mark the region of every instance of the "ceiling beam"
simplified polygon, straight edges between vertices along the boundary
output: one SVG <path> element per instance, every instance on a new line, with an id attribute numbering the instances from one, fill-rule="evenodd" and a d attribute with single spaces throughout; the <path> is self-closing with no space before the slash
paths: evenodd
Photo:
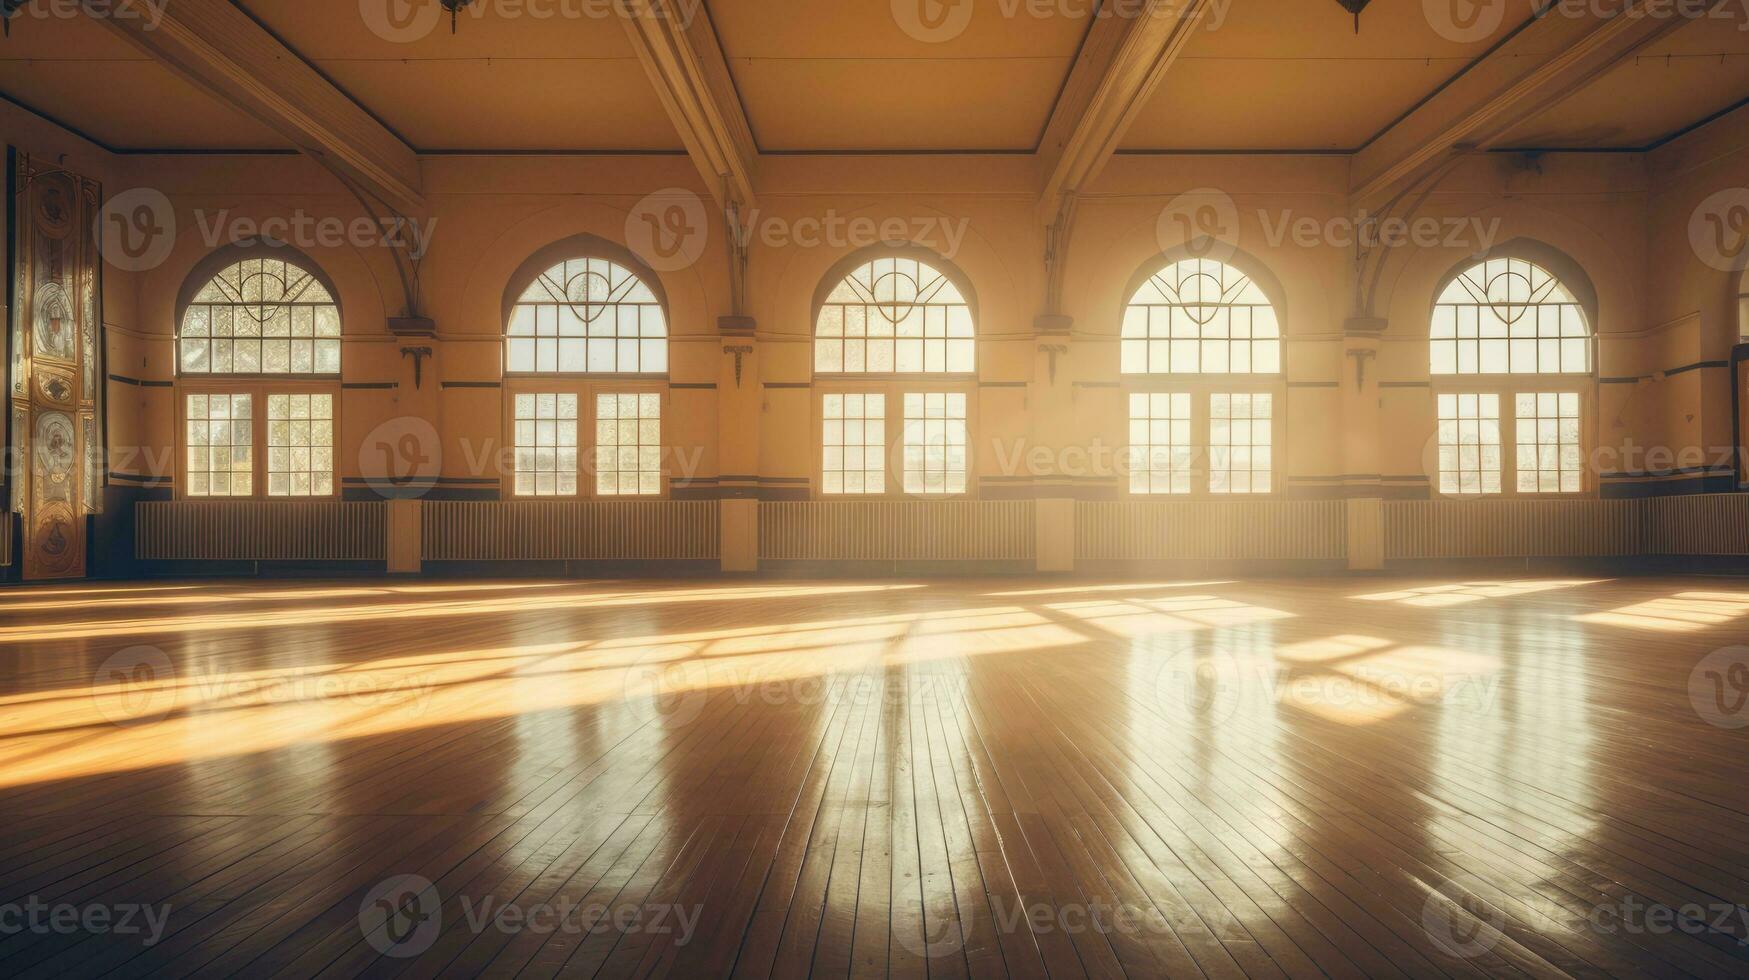
<path id="1" fill-rule="evenodd" d="M 1123 13 L 1095 18 L 1046 128 L 1037 154 L 1043 181 L 1039 212 L 1043 224 L 1053 224 L 1066 201 L 1094 180 L 1120 144 L 1125 133 L 1191 37 L 1204 14 L 1213 4 L 1208 0 L 1147 0 L 1143 3 L 1126 5 Z"/>
<path id="2" fill-rule="evenodd" d="M 1546 112 L 1642 48 L 1691 21 L 1665 11 L 1660 15 L 1647 15 L 1644 1 L 1618 13 L 1620 5 L 1605 5 L 1610 13 L 1595 5 L 1554 4 L 1356 153 L 1350 166 L 1350 204 L 1353 209 L 1376 210 L 1460 154 L 1494 148 L 1522 124 Z M 1717 7 L 1727 0 L 1712 0 L 1708 7 Z"/>
<path id="3" fill-rule="evenodd" d="M 758 151 L 713 25 L 700 0 L 617 0 L 623 25 L 659 97 L 716 203 L 726 209 L 750 210 L 757 206 L 754 182 Z"/>
<path id="4" fill-rule="evenodd" d="M 406 215 L 424 210 L 418 161 L 412 149 L 230 0 L 177 0 L 162 5 L 157 20 L 140 17 L 118 17 L 93 9 L 94 18 L 129 40 L 180 76 L 280 133 L 291 143 L 389 207 Z"/>

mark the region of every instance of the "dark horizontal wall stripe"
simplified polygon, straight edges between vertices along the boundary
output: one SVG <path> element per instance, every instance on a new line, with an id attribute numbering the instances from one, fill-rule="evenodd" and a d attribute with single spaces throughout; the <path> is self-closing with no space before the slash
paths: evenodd
<path id="1" fill-rule="evenodd" d="M 1730 364 L 1729 360 L 1710 360 L 1695 363 L 1667 370 L 1666 375 L 1674 375 L 1695 370 L 1729 368 Z"/>
<path id="2" fill-rule="evenodd" d="M 716 383 L 670 383 L 669 387 L 672 389 L 683 390 L 713 390 L 717 388 Z"/>
<path id="3" fill-rule="evenodd" d="M 813 387 L 813 383 L 809 382 L 765 382 L 762 386 L 768 389 L 807 389 Z"/>
<path id="4" fill-rule="evenodd" d="M 174 381 L 146 380 L 137 379 L 117 374 L 109 374 L 108 380 L 137 387 L 154 388 L 169 388 L 174 387 Z"/>
<path id="5" fill-rule="evenodd" d="M 1600 489 L 1600 496 L 1606 499 L 1639 499 L 1657 497 L 1736 492 L 1734 474 L 1717 474 L 1670 480 L 1635 482 L 1605 482 Z"/>
<path id="6" fill-rule="evenodd" d="M 408 487 L 422 485 L 498 486 L 501 481 L 494 478 L 441 477 L 423 479 L 418 481 L 380 480 L 349 476 L 342 479 L 344 485 L 372 486 L 378 483 L 386 482 L 398 487 Z"/>
<path id="7" fill-rule="evenodd" d="M 343 382 L 341 386 L 342 390 L 391 390 L 399 387 L 399 382 Z"/>

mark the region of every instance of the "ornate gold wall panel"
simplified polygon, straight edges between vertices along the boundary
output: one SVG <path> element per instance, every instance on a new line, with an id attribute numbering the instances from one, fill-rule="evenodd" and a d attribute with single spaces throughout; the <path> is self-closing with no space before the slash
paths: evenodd
<path id="1" fill-rule="evenodd" d="M 95 218 L 102 199 L 98 183 L 18 153 L 14 206 L 15 233 L 11 384 L 12 442 L 18 466 L 13 483 L 13 508 L 22 516 L 24 578 L 31 579 L 82 577 L 85 573 L 85 516 L 100 509 L 104 464 L 101 431 L 100 313 Z"/>

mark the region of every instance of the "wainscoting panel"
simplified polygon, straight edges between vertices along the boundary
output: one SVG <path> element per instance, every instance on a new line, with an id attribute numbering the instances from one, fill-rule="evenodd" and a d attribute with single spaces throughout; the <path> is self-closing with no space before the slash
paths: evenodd
<path id="1" fill-rule="evenodd" d="M 1394 559 L 1562 557 L 1599 557 L 1628 556 L 1642 553 L 1640 525 L 1642 501 L 1587 499 L 1555 500 L 1497 499 L 1456 500 L 1444 500 L 1383 502 L 1385 558 Z"/>
<path id="2" fill-rule="evenodd" d="M 425 561 L 648 560 L 710 560 L 720 558 L 719 509 L 717 501 L 634 501 L 566 500 L 562 501 L 424 501 L 423 506 L 423 557 Z"/>
<path id="3" fill-rule="evenodd" d="M 1749 494 L 1697 494 L 1649 498 L 1638 501 L 1645 509 L 1645 553 L 1667 555 L 1749 555 Z"/>
<path id="4" fill-rule="evenodd" d="M 140 502 L 136 505 L 135 556 L 143 560 L 318 561 L 381 561 L 385 559 L 386 503 L 379 502 L 292 501 L 181 501 Z"/>
<path id="5" fill-rule="evenodd" d="M 1034 501 L 943 500 L 939 501 L 823 501 L 761 502 L 759 510 L 759 557 L 763 560 L 997 561 L 1034 559 L 1037 545 Z"/>
<path id="6" fill-rule="evenodd" d="M 1346 506 L 1343 500 L 1307 501 L 1124 500 L 1120 501 L 1083 501 L 1076 504 L 1076 557 L 1095 560 L 1340 560 L 1346 556 Z"/>

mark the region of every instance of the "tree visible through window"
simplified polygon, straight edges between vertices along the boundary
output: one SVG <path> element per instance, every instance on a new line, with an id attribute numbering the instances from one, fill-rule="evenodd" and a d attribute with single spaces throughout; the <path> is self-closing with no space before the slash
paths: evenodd
<path id="1" fill-rule="evenodd" d="M 200 288 L 183 312 L 178 334 L 179 367 L 182 375 L 257 374 L 333 375 L 340 373 L 341 329 L 339 310 L 330 292 L 310 271 L 280 258 L 246 258 L 223 269 Z"/>

